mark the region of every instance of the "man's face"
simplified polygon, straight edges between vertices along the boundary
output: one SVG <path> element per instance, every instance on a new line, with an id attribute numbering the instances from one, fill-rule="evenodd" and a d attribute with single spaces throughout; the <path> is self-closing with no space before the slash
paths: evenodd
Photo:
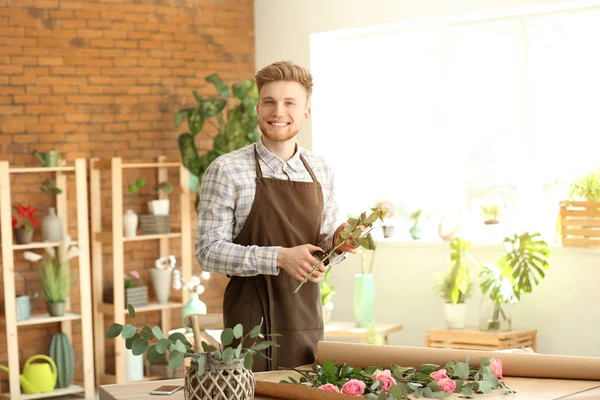
<path id="1" fill-rule="evenodd" d="M 261 89 L 259 99 L 256 107 L 257 111 L 259 126 L 262 133 L 267 139 L 276 142 L 285 142 L 295 137 L 309 117 L 310 113 L 310 109 L 307 104 L 307 95 L 306 91 L 301 84 L 293 81 L 276 81 L 265 84 Z"/>

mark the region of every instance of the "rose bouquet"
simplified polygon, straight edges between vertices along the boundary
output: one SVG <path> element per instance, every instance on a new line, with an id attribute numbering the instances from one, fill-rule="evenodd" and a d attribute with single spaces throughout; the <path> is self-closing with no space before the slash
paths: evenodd
<path id="1" fill-rule="evenodd" d="M 296 293 L 309 279 L 312 276 L 319 266 L 323 265 L 341 246 L 350 241 L 353 243 L 354 248 L 362 247 L 368 250 L 373 250 L 377 247 L 371 235 L 374 223 L 379 219 L 383 222 L 389 215 L 393 215 L 387 205 L 387 202 L 381 202 L 371 209 L 371 214 L 367 216 L 366 212 L 361 213 L 358 218 L 351 217 L 347 219 L 347 224 L 340 233 L 335 245 L 332 249 L 328 251 L 317 265 L 313 266 L 311 271 L 293 292 Z"/>
<path id="2" fill-rule="evenodd" d="M 365 368 L 355 367 L 344 363 L 336 368 L 334 360 L 327 360 L 321 365 L 316 365 L 310 370 L 292 369 L 302 375 L 299 380 L 289 377 L 279 383 L 301 384 L 321 390 L 366 398 L 374 400 L 402 400 L 409 399 L 409 393 L 415 398 L 447 398 L 453 393 L 458 393 L 464 398 L 473 398 L 474 393 L 487 393 L 494 389 L 503 388 L 506 393 L 512 394 L 516 393 L 502 382 L 502 363 L 500 359 L 492 358 L 482 358 L 478 369 L 471 368 L 467 362 L 461 362 L 449 361 L 444 368 L 433 364 L 423 364 L 419 368 L 403 367 L 392 364 L 388 370 L 377 366 L 372 366 Z"/>

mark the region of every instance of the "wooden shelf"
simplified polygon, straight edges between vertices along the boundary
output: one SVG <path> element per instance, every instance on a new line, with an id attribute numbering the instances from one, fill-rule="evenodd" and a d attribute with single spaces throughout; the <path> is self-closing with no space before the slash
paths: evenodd
<path id="1" fill-rule="evenodd" d="M 40 399 L 56 397 L 68 395 L 72 394 L 83 393 L 85 390 L 83 386 L 77 385 L 72 385 L 67 388 L 56 389 L 53 391 L 48 393 L 28 394 L 21 394 L 21 399 L 26 400 Z M 10 393 L 0 394 L 0 398 L 6 398 L 10 399 Z"/>
<path id="2" fill-rule="evenodd" d="M 59 322 L 80 320 L 82 315 L 74 313 L 66 312 L 65 315 L 58 317 L 52 317 L 47 314 L 35 315 L 31 316 L 30 320 L 21 321 L 17 321 L 16 325 L 19 326 L 46 324 Z"/>
<path id="3" fill-rule="evenodd" d="M 165 310 L 182 307 L 182 303 L 176 302 L 170 302 L 166 304 L 150 303 L 146 306 L 142 307 L 135 307 L 136 314 L 146 312 Z M 109 303 L 104 303 L 99 306 L 99 311 L 107 315 L 112 315 L 114 312 L 114 305 Z M 122 313 L 126 313 L 129 311 L 125 308 Z"/>
<path id="4" fill-rule="evenodd" d="M 77 337 L 77 341 L 73 340 L 73 325 L 79 326 L 81 332 L 92 332 L 93 328 L 89 248 L 89 223 L 88 208 L 87 163 L 85 159 L 79 158 L 74 161 L 73 166 L 22 168 L 11 168 L 8 161 L 0 161 L 0 226 L 2 249 L 1 259 L 4 295 L 4 315 L 0 315 L 0 323 L 4 325 L 5 333 L 0 336 L 7 346 L 8 372 L 10 392 L 0 396 L 14 400 L 49 398 L 81 393 L 86 398 L 93 398 L 95 386 L 93 366 L 94 362 L 93 335 L 85 334 Z M 80 314 L 69 312 L 60 317 L 51 317 L 46 313 L 35 315 L 25 321 L 17 321 L 15 298 L 15 250 L 43 249 L 59 247 L 61 242 L 35 242 L 27 244 L 14 244 L 12 220 L 11 174 L 22 174 L 26 173 L 37 174 L 39 179 L 46 173 L 52 174 L 58 187 L 62 188 L 62 194 L 55 198 L 56 215 L 62 220 L 63 235 L 67 235 L 71 210 L 75 211 L 76 241 L 71 241 L 69 245 L 77 245 L 80 249 L 77 259 L 77 269 L 70 290 L 78 293 L 77 303 Z M 82 369 L 82 383 L 50 392 L 29 395 L 21 393 L 21 387 L 19 377 L 23 362 L 18 349 L 28 347 L 31 343 L 22 343 L 18 332 L 20 326 L 33 331 L 42 325 L 57 323 L 60 332 L 66 334 L 75 348 L 80 346 L 81 354 L 77 362 Z M 75 196 L 69 196 L 67 192 L 72 186 L 68 184 L 68 177 L 74 181 Z M 72 309 L 71 296 L 66 300 L 66 309 Z"/>
<path id="5" fill-rule="evenodd" d="M 14 244 L 13 247 L 14 251 L 15 250 L 41 249 L 46 248 L 57 247 L 61 245 L 61 243 L 59 242 L 33 242 L 29 244 Z M 71 240 L 70 245 L 75 246 L 77 245 L 77 241 L 72 241 Z"/>
<path id="6" fill-rule="evenodd" d="M 10 174 L 19 173 L 32 173 L 55 172 L 75 172 L 77 167 L 71 166 L 73 167 L 65 166 L 63 167 L 42 167 L 20 168 L 10 168 L 9 171 Z"/>
<path id="7" fill-rule="evenodd" d="M 157 168 L 161 169 L 168 168 L 179 168 L 182 166 L 178 160 L 169 160 L 165 159 L 165 160 L 153 163 L 133 163 L 127 164 L 121 163 L 120 169 L 129 169 L 152 168 Z M 92 167 L 92 169 L 111 169 L 112 165 L 111 160 L 97 160 Z"/>
<path id="8" fill-rule="evenodd" d="M 131 242 L 140 241 L 155 240 L 177 238 L 181 238 L 181 232 L 170 232 L 172 233 L 158 234 L 144 235 L 140 235 L 133 237 L 123 237 L 123 242 Z M 111 244 L 113 240 L 112 232 L 96 232 L 94 236 L 95 240 L 103 243 L 104 244 Z"/>

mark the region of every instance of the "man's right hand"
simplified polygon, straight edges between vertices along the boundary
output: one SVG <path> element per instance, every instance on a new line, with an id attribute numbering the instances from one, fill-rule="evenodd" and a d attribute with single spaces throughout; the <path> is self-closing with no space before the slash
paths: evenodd
<path id="1" fill-rule="evenodd" d="M 281 247 L 279 250 L 277 260 L 277 267 L 282 269 L 293 278 L 299 281 L 303 281 L 308 274 L 312 271 L 313 267 L 321 262 L 312 255 L 312 254 L 318 251 L 324 252 L 321 248 L 310 244 L 306 244 L 290 248 Z M 313 274 L 309 279 L 311 281 L 315 283 L 319 282 L 323 274 L 327 269 L 324 265 L 320 265 L 318 269 Z"/>

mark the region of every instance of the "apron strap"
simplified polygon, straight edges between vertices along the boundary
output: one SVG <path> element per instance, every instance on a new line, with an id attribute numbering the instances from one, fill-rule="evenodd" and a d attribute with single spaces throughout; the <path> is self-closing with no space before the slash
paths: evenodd
<path id="1" fill-rule="evenodd" d="M 317 183 L 317 179 L 313 171 L 301 153 L 300 157 L 305 167 L 309 173 L 313 181 L 313 182 Z"/>
<path id="2" fill-rule="evenodd" d="M 259 164 L 259 158 L 257 150 L 255 144 L 254 148 L 255 160 L 255 166 L 257 178 L 261 178 L 263 177 L 261 168 Z"/>

